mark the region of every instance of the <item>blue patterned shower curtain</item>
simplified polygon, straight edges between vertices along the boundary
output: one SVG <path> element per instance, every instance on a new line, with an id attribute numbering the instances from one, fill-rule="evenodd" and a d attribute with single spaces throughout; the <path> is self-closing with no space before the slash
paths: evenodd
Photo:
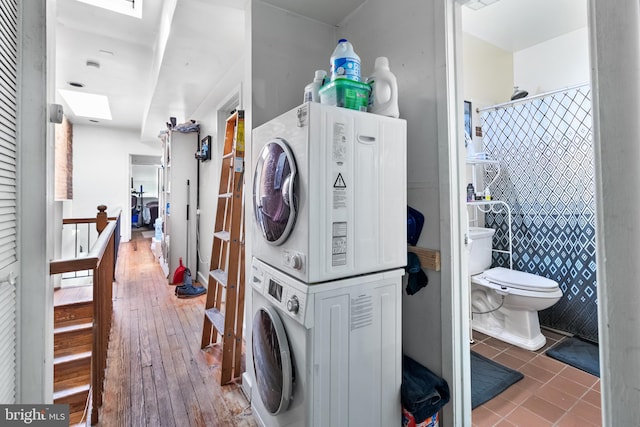
<path id="1" fill-rule="evenodd" d="M 598 341 L 595 235 L 595 189 L 591 97 L 589 85 L 565 90 L 527 101 L 485 110 L 482 114 L 483 145 L 490 158 L 500 160 L 501 174 L 490 189 L 493 198 L 507 202 L 512 212 L 513 253 L 513 268 L 549 278 L 558 282 L 563 292 L 561 300 L 552 307 L 540 313 L 540 324 Z M 492 213 L 485 216 L 485 225 L 496 229 L 494 249 L 507 249 L 507 222 L 504 215 Z M 494 266 L 508 267 L 508 260 L 503 254 L 494 253 Z M 492 176 L 488 173 L 484 180 L 486 184 Z"/>

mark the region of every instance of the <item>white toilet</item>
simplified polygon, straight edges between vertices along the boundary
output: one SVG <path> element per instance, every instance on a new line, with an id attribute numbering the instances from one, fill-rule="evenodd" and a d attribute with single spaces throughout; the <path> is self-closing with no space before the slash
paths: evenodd
<path id="1" fill-rule="evenodd" d="M 528 350 L 536 350 L 544 346 L 546 339 L 540 330 L 538 312 L 552 306 L 563 296 L 557 282 L 534 274 L 498 267 L 490 269 L 492 258 L 492 239 L 495 229 L 476 227 L 469 227 L 470 246 L 469 271 L 471 278 L 471 320 L 472 328 L 480 332 Z"/>

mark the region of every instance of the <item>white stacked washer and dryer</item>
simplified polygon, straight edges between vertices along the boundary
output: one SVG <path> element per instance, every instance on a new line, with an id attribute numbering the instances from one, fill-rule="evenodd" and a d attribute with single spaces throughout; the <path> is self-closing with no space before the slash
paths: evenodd
<path id="1" fill-rule="evenodd" d="M 401 293 L 406 254 L 406 124 L 404 120 L 315 103 L 306 103 L 253 130 L 252 165 L 254 173 L 252 185 L 252 263 L 249 281 L 252 291 L 252 389 L 251 404 L 257 420 L 264 426 L 369 427 L 399 425 L 401 421 L 400 397 L 402 348 L 401 343 Z"/>

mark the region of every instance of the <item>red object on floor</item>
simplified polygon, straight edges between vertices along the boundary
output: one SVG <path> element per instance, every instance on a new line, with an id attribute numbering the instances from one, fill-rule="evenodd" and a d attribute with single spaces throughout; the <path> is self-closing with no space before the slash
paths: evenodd
<path id="1" fill-rule="evenodd" d="M 182 284 L 184 277 L 185 267 L 183 264 L 182 258 L 180 256 L 179 261 L 179 265 L 176 269 L 173 276 L 173 280 L 171 284 L 175 285 Z"/>

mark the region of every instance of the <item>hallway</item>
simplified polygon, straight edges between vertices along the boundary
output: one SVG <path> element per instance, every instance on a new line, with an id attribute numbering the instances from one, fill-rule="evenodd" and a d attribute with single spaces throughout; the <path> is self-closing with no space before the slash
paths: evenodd
<path id="1" fill-rule="evenodd" d="M 139 231 L 133 233 L 131 242 L 121 243 L 113 292 L 113 320 L 107 365 L 104 396 L 99 426 L 256 426 L 249 403 L 242 392 L 239 384 L 219 385 L 220 369 L 218 348 L 200 349 L 205 296 L 189 299 L 179 299 L 174 296 L 174 286 L 169 286 L 150 250 L 151 238 L 144 238 Z"/>

